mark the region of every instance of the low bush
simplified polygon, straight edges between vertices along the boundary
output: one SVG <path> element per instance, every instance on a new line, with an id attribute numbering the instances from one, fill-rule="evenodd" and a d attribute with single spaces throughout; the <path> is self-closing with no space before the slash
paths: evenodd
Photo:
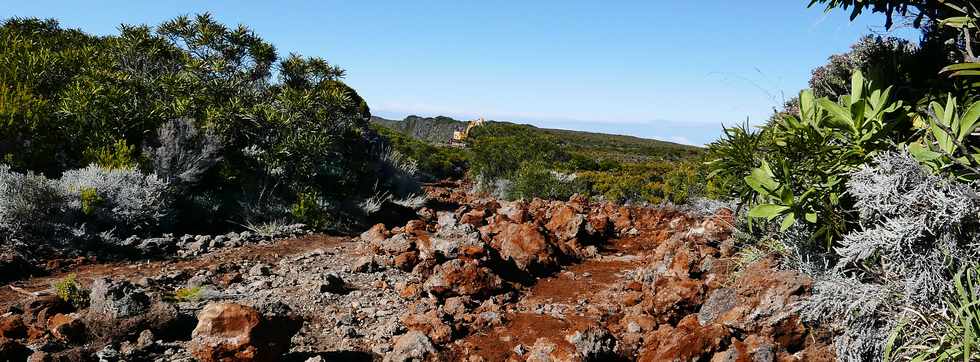
<path id="1" fill-rule="evenodd" d="M 89 303 L 89 293 L 77 280 L 76 274 L 69 274 L 69 275 L 55 282 L 53 285 L 55 292 L 61 299 L 78 309 L 81 309 L 87 307 Z"/>
<path id="2" fill-rule="evenodd" d="M 169 186 L 154 174 L 147 175 L 135 169 L 125 168 L 110 169 L 91 164 L 88 168 L 66 171 L 58 182 L 68 199 L 67 210 L 80 210 L 87 220 L 102 225 L 103 230 L 115 229 L 122 235 L 136 234 L 147 235 L 157 230 L 163 225 L 170 212 L 172 197 Z"/>
<path id="3" fill-rule="evenodd" d="M 523 162 L 514 175 L 508 197 L 512 199 L 530 199 L 534 198 L 566 200 L 576 193 L 584 193 L 584 189 L 575 174 L 564 174 L 549 168 L 544 162 Z"/>

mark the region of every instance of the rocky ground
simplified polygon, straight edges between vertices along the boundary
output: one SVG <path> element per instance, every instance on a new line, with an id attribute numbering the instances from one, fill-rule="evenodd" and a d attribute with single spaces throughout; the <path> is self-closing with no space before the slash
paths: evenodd
<path id="1" fill-rule="evenodd" d="M 830 361 L 835 359 L 825 337 L 800 323 L 792 304 L 809 293 L 811 281 L 793 272 L 779 270 L 769 258 L 738 268 L 731 237 L 732 211 L 625 207 L 574 198 L 566 202 L 503 202 L 466 194 L 456 185 L 432 185 L 427 206 L 417 210 L 418 217 L 402 225 L 377 225 L 357 237 L 303 236 L 256 244 L 245 242 L 186 251 L 198 238 L 180 239 L 174 258 L 143 263 L 71 264 L 61 267 L 75 272 L 82 287 L 73 306 L 49 288 L 64 275 L 16 280 L 0 294 L 0 360 L 65 361 L 280 361 L 437 361 L 605 361 Z"/>

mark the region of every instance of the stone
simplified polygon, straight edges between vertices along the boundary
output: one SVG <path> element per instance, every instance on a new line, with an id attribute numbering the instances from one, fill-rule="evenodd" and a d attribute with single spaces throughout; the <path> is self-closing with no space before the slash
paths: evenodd
<path id="1" fill-rule="evenodd" d="M 26 361 L 32 353 L 32 350 L 20 343 L 11 339 L 0 337 L 0 361 Z"/>
<path id="2" fill-rule="evenodd" d="M 554 237 L 560 241 L 564 241 L 574 239 L 580 237 L 580 233 L 584 230 L 586 220 L 585 216 L 576 212 L 573 208 L 563 205 L 554 212 L 545 227 Z"/>
<path id="3" fill-rule="evenodd" d="M 402 324 L 410 330 L 416 330 L 425 333 L 433 343 L 440 344 L 444 344 L 450 342 L 452 338 L 453 330 L 441 316 L 438 310 L 433 309 L 425 313 L 406 313 L 401 319 Z"/>
<path id="4" fill-rule="evenodd" d="M 338 274 L 334 273 L 325 273 L 319 286 L 319 293 L 334 293 L 338 294 L 346 291 L 346 283 Z"/>
<path id="5" fill-rule="evenodd" d="M 74 343 L 83 341 L 85 337 L 85 326 L 79 315 L 75 313 L 67 314 L 59 314 L 53 316 L 48 320 L 47 324 L 49 332 L 57 339 L 65 342 Z"/>
<path id="6" fill-rule="evenodd" d="M 387 239 L 390 235 L 384 224 L 379 224 L 374 225 L 368 230 L 360 234 L 360 240 L 369 244 L 375 244 Z"/>
<path id="7" fill-rule="evenodd" d="M 364 273 L 368 273 L 377 271 L 382 270 L 380 266 L 373 255 L 366 255 L 358 258 L 352 263 L 351 268 L 352 272 Z"/>
<path id="8" fill-rule="evenodd" d="M 213 303 L 204 307 L 198 315 L 198 323 L 192 333 L 192 338 L 188 345 L 190 351 L 200 362 L 250 361 L 255 362 L 278 361 L 283 353 L 288 350 L 290 334 L 267 323 L 265 318 L 254 308 L 232 303 Z"/>
<path id="9" fill-rule="evenodd" d="M 480 266 L 478 262 L 473 260 L 454 259 L 438 265 L 423 286 L 430 294 L 441 297 L 459 296 L 463 295 L 477 297 L 490 295 L 502 288 L 503 282 L 499 277 L 487 268 Z"/>
<path id="10" fill-rule="evenodd" d="M 437 213 L 437 224 L 440 228 L 448 226 L 455 225 L 459 223 L 454 213 L 450 212 L 441 211 Z"/>
<path id="11" fill-rule="evenodd" d="M 507 223 L 498 227 L 500 232 L 494 235 L 492 245 L 498 250 L 501 257 L 506 260 L 512 260 L 519 269 L 533 273 L 548 271 L 557 266 L 557 258 L 556 251 L 553 245 L 547 242 L 544 235 L 536 225 L 526 224 Z"/>
<path id="12" fill-rule="evenodd" d="M 268 265 L 260 263 L 253 265 L 249 270 L 249 275 L 253 277 L 259 277 L 266 276 L 270 275 L 270 269 Z"/>
<path id="13" fill-rule="evenodd" d="M 392 351 L 389 354 L 385 355 L 383 361 L 388 362 L 414 362 L 433 361 L 437 360 L 437 353 L 430 339 L 424 333 L 417 331 L 411 331 L 396 338 Z"/>
<path id="14" fill-rule="evenodd" d="M 127 281 L 115 281 L 105 278 L 99 278 L 92 283 L 89 296 L 90 306 L 90 311 L 115 319 L 133 317 L 144 313 L 149 310 L 151 303 L 150 299 L 142 289 Z"/>
<path id="15" fill-rule="evenodd" d="M 598 361 L 615 359 L 617 341 L 613 335 L 607 330 L 603 328 L 595 326 L 591 326 L 582 331 L 578 331 L 573 334 L 566 337 L 568 342 L 574 345 L 580 357 L 585 361 Z"/>
<path id="16" fill-rule="evenodd" d="M 380 242 L 371 244 L 372 248 L 378 252 L 389 255 L 397 255 L 411 250 L 414 248 L 415 244 L 411 234 L 405 233 L 400 233 L 384 240 Z"/>
<path id="17" fill-rule="evenodd" d="M 714 322 L 722 315 L 735 307 L 737 300 L 737 294 L 735 290 L 730 288 L 720 288 L 712 291 L 709 295 L 707 299 L 702 305 L 698 314 L 698 320 L 701 325 L 704 326 Z"/>
<path id="18" fill-rule="evenodd" d="M 17 339 L 27 338 L 27 328 L 21 316 L 19 315 L 10 315 L 0 319 L 0 338 Z"/>
<path id="19" fill-rule="evenodd" d="M 421 258 L 436 258 L 441 260 L 454 259 L 459 257 L 461 253 L 466 252 L 470 254 L 484 250 L 484 244 L 480 238 L 480 234 L 473 226 L 466 224 L 461 224 L 444 227 L 430 237 L 429 247 L 424 249 L 420 248 Z"/>
<path id="20" fill-rule="evenodd" d="M 416 251 L 407 251 L 399 254 L 392 260 L 392 266 L 403 271 L 411 271 L 415 265 L 419 263 L 419 253 Z"/>

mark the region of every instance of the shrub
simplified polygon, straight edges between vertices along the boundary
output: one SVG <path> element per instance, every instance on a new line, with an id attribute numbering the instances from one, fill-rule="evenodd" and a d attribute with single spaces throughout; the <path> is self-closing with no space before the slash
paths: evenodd
<path id="1" fill-rule="evenodd" d="M 53 284 L 56 294 L 62 299 L 78 309 L 84 308 L 88 306 L 88 291 L 82 287 L 80 283 L 77 280 L 76 274 L 72 273 Z"/>
<path id="2" fill-rule="evenodd" d="M 68 207 L 73 210 L 89 211 L 84 214 L 90 214 L 93 220 L 109 229 L 118 228 L 120 232 L 127 232 L 145 234 L 158 228 L 169 214 L 171 198 L 168 185 L 154 175 L 146 175 L 135 169 L 107 169 L 93 164 L 86 168 L 65 172 L 59 182 L 69 200 Z M 94 203 L 93 194 L 102 201 Z"/>
<path id="3" fill-rule="evenodd" d="M 154 173 L 168 183 L 179 182 L 190 185 L 196 184 L 203 178 L 204 174 L 218 163 L 221 159 L 221 146 L 218 137 L 210 132 L 200 132 L 189 119 L 175 119 L 162 124 L 156 133 L 156 139 L 152 145 L 148 145 L 144 148 L 144 152 L 151 161 Z"/>
<path id="4" fill-rule="evenodd" d="M 953 293 L 953 286 L 948 282 L 960 267 L 980 261 L 980 254 L 973 243 L 977 230 L 977 215 L 973 211 L 979 206 L 975 191 L 970 186 L 945 179 L 928 172 L 906 153 L 885 152 L 873 159 L 873 166 L 864 166 L 854 172 L 846 184 L 849 193 L 855 197 L 858 214 L 863 228 L 845 235 L 836 251 L 840 258 L 832 268 L 816 277 L 813 296 L 800 306 L 805 319 L 820 323 L 838 333 L 835 342 L 838 358 L 850 361 L 877 359 L 882 356 L 890 334 L 902 319 L 910 316 L 909 311 L 919 311 L 928 315 L 941 312 L 943 301 Z M 929 329 L 908 327 L 907 331 Z M 911 340 L 915 335 L 905 334 Z"/>
<path id="5" fill-rule="evenodd" d="M 19 173 L 11 171 L 7 165 L 0 165 L 0 232 L 15 237 L 31 236 L 26 234 L 47 235 L 51 230 L 51 225 L 59 220 L 65 196 L 58 186 L 44 177 L 30 173 Z"/>
<path id="6" fill-rule="evenodd" d="M 174 299 L 180 302 L 197 301 L 202 297 L 203 291 L 203 287 L 186 287 L 177 289 L 174 293 Z"/>
<path id="7" fill-rule="evenodd" d="M 97 148 L 90 148 L 85 150 L 84 157 L 92 163 L 107 169 L 132 168 L 137 165 L 136 152 L 136 147 L 127 144 L 125 140 L 119 140 L 109 145 Z"/>
<path id="8" fill-rule="evenodd" d="M 509 198 L 514 199 L 527 199 L 536 198 L 566 200 L 576 193 L 581 193 L 583 190 L 578 183 L 574 174 L 564 174 L 548 169 L 547 165 L 542 162 L 524 162 L 520 167 L 515 174 L 513 180 L 513 184 L 510 190 Z"/>

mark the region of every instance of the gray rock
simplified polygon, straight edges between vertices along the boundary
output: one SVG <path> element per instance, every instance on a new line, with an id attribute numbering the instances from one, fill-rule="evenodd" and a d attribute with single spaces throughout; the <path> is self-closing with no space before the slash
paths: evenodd
<path id="1" fill-rule="evenodd" d="M 457 224 L 444 227 L 431 236 L 431 250 L 424 250 L 424 254 L 435 254 L 433 255 L 425 255 L 422 257 L 432 257 L 438 255 L 445 259 L 454 259 L 459 256 L 459 252 L 463 247 L 470 246 L 482 246 L 483 244 L 479 233 L 472 225 L 466 224 Z"/>
<path id="2" fill-rule="evenodd" d="M 338 274 L 334 273 L 327 273 L 323 275 L 323 279 L 319 287 L 320 293 L 342 293 L 346 288 L 346 283 Z"/>
<path id="3" fill-rule="evenodd" d="M 149 310 L 151 303 L 150 299 L 144 291 L 140 288 L 127 281 L 114 281 L 104 278 L 100 278 L 95 280 L 91 286 L 90 295 L 90 310 L 112 318 L 127 318 L 142 314 Z"/>
<path id="4" fill-rule="evenodd" d="M 441 212 L 437 212 L 437 225 L 440 227 L 444 227 L 458 224 L 458 220 L 455 214 L 451 212 L 439 211 Z"/>
<path id="5" fill-rule="evenodd" d="M 417 362 L 426 361 L 432 359 L 436 356 L 436 350 L 427 336 L 421 332 L 417 331 L 411 331 L 398 337 L 393 347 L 393 350 L 384 357 L 383 361 L 388 362 Z"/>
<path id="6" fill-rule="evenodd" d="M 374 256 L 372 255 L 367 255 L 358 258 L 352 263 L 351 270 L 354 272 L 367 273 L 377 271 L 381 269 Z"/>
<path id="7" fill-rule="evenodd" d="M 730 288 L 720 288 L 711 292 L 709 296 L 702 306 L 698 314 L 698 320 L 700 325 L 704 326 L 713 323 L 719 317 L 736 306 L 737 300 L 737 295 L 735 290 Z"/>
<path id="8" fill-rule="evenodd" d="M 383 252 L 390 255 L 396 255 L 411 250 L 415 244 L 410 234 L 402 233 L 393 236 L 383 241 L 377 247 Z"/>
<path id="9" fill-rule="evenodd" d="M 249 275 L 253 277 L 258 277 L 267 276 L 270 274 L 270 270 L 269 266 L 265 264 L 259 263 L 250 268 Z"/>
<path id="10" fill-rule="evenodd" d="M 601 361 L 613 358 L 615 356 L 616 342 L 615 337 L 608 331 L 604 329 L 596 327 L 590 327 L 583 331 L 578 331 L 566 338 L 567 341 L 575 346 L 578 353 L 585 361 Z"/>

